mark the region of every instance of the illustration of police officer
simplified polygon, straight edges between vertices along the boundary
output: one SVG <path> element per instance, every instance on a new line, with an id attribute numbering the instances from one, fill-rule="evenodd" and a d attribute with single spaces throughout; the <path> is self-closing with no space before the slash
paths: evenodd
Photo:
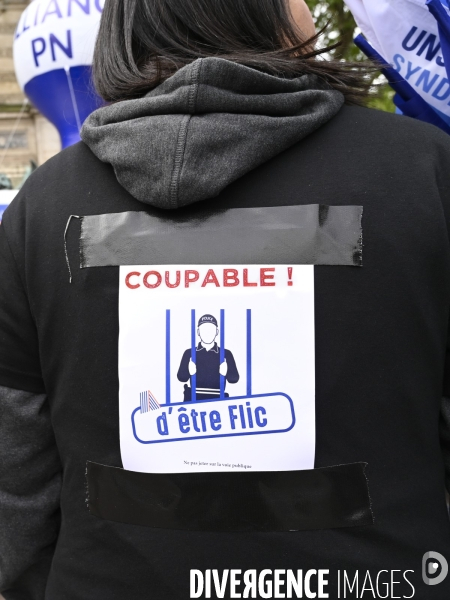
<path id="1" fill-rule="evenodd" d="M 196 349 L 196 362 L 192 362 L 191 349 L 185 351 L 182 358 L 177 376 L 180 382 L 188 382 L 192 376 L 196 375 L 196 399 L 212 399 L 220 396 L 220 376 L 225 377 L 225 383 L 233 384 L 239 382 L 239 375 L 232 352 L 226 349 L 224 353 L 224 360 L 220 365 L 220 349 L 216 341 L 219 331 L 217 320 L 214 316 L 207 314 L 199 318 L 197 333 L 200 339 Z M 185 383 L 184 390 L 184 401 L 192 401 L 191 387 Z M 224 395 L 229 398 L 229 393 Z"/>

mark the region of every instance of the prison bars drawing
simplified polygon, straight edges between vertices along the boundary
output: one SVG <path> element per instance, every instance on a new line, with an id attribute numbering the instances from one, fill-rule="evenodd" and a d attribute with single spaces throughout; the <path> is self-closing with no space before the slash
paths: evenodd
<path id="1" fill-rule="evenodd" d="M 252 394 L 252 313 L 251 309 L 247 309 L 246 314 L 246 391 L 249 398 Z M 167 309 L 166 314 L 166 404 L 171 404 L 171 353 L 170 349 L 171 323 L 171 311 Z M 196 365 L 196 331 L 197 327 L 196 322 L 196 312 L 193 308 L 191 311 L 191 359 Z M 220 315 L 220 364 L 224 363 L 225 355 L 225 310 L 221 308 Z M 191 401 L 197 402 L 197 391 L 196 374 L 190 377 L 191 389 Z M 220 399 L 225 399 L 225 376 L 220 375 Z"/>

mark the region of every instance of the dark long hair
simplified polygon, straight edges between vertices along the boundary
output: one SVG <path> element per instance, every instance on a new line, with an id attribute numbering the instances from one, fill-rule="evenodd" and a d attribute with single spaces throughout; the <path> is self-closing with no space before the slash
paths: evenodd
<path id="1" fill-rule="evenodd" d="M 308 40 L 292 19 L 288 0 L 106 0 L 95 50 L 93 68 L 95 85 L 99 94 L 108 102 L 137 98 L 159 85 L 179 69 L 201 57 L 219 57 L 278 76 L 293 77 L 305 74 L 315 74 L 343 93 L 348 103 L 363 103 L 371 83 L 366 74 L 375 71 L 375 67 L 362 63 L 348 63 L 335 59 L 326 59 L 322 55 L 335 47 L 322 49 L 316 47 L 320 33 Z"/>

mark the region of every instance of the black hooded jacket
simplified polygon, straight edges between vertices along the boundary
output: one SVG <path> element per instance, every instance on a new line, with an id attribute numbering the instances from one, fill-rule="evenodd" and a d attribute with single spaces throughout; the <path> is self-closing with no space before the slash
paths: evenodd
<path id="1" fill-rule="evenodd" d="M 0 230 L 0 484 L 0 589 L 7 600 L 121 600 L 125 598 L 188 599 L 190 569 L 329 569 L 329 598 L 338 599 L 338 571 L 389 578 L 391 597 L 413 597 L 423 600 L 447 600 L 450 592 L 450 579 L 431 587 L 422 580 L 422 557 L 431 550 L 450 558 L 450 527 L 445 498 L 445 479 L 450 486 L 450 368 L 447 357 L 450 302 L 450 139 L 434 127 L 402 117 L 345 105 L 339 93 L 325 90 L 313 79 L 283 80 L 223 61 L 210 59 L 192 64 L 144 98 L 102 108 L 86 120 L 82 142 L 57 155 L 34 173 L 6 212 Z M 288 209 L 299 206 L 363 207 L 362 268 L 315 264 L 316 469 L 365 462 L 370 494 L 369 520 L 334 529 L 313 524 L 298 531 L 249 526 L 246 532 L 152 527 L 100 518 L 88 510 L 96 495 L 86 498 L 86 462 L 121 468 L 118 395 L 118 266 L 80 268 L 80 222 L 75 217 L 143 212 L 162 228 L 176 222 L 184 227 L 171 241 L 181 265 L 190 249 L 184 236 L 201 229 L 205 209 L 225 215 L 232 209 Z M 273 486 L 274 503 L 281 508 L 288 498 L 278 494 Z M 242 501 L 246 496 L 245 480 L 236 487 Z"/>

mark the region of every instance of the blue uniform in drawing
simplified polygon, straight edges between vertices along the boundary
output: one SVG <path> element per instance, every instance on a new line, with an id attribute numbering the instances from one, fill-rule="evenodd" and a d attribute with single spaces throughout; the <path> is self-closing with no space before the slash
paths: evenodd
<path id="1" fill-rule="evenodd" d="M 188 382 L 194 375 L 196 379 L 196 399 L 210 399 L 220 397 L 220 379 L 224 377 L 224 388 L 227 382 L 231 384 L 239 382 L 239 375 L 232 352 L 225 349 L 223 363 L 220 359 L 221 352 L 216 340 L 219 333 L 218 323 L 215 317 L 211 315 L 204 315 L 199 319 L 197 333 L 200 339 L 195 351 L 195 363 L 192 359 L 192 349 L 186 350 L 183 355 L 177 375 L 179 381 Z M 184 401 L 192 401 L 192 389 L 187 383 L 184 387 Z"/>

